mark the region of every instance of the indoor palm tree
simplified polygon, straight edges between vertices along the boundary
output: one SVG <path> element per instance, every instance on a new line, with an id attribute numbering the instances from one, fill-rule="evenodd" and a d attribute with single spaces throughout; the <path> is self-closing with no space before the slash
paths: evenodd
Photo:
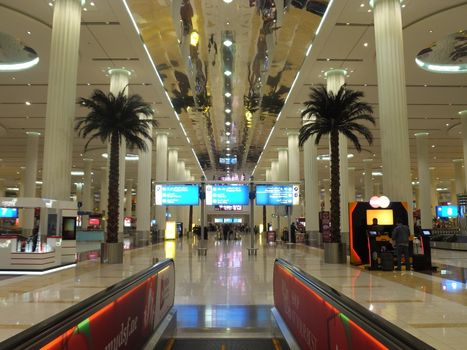
<path id="1" fill-rule="evenodd" d="M 339 133 L 348 138 L 353 144 L 359 153 L 361 150 L 361 144 L 356 134 L 362 135 L 368 142 L 371 146 L 374 137 L 368 127 L 359 123 L 361 121 L 367 121 L 375 125 L 375 118 L 372 116 L 373 110 L 369 104 L 360 100 L 363 96 L 363 92 L 349 90 L 341 87 L 336 94 L 327 91 L 325 87 L 321 86 L 316 88 L 311 88 L 310 99 L 304 103 L 306 108 L 302 111 L 302 117 L 308 117 L 308 120 L 304 120 L 304 123 L 300 130 L 299 141 L 301 147 L 310 136 L 315 135 L 315 143 L 317 146 L 324 135 L 329 135 L 330 139 L 331 177 L 331 242 L 336 243 L 341 243 L 340 212 L 340 179 L 339 156 Z"/>
<path id="2" fill-rule="evenodd" d="M 80 98 L 80 104 L 90 110 L 86 117 L 79 118 L 75 128 L 81 137 L 89 138 L 85 145 L 85 150 L 93 139 L 99 139 L 103 142 L 110 142 L 109 166 L 108 199 L 107 243 L 118 243 L 119 203 L 119 151 L 121 143 L 124 139 L 128 148 L 144 151 L 147 149 L 145 139 L 152 140 L 150 125 L 156 126 L 157 122 L 151 118 L 153 111 L 150 105 L 144 101 L 141 96 L 137 95 L 126 96 L 124 88 L 118 95 L 107 94 L 100 90 L 95 90 L 89 99 L 85 98 Z"/>

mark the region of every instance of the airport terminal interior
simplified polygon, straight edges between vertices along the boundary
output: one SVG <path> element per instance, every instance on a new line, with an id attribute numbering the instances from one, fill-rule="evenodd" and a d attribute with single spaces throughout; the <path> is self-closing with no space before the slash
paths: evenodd
<path id="1" fill-rule="evenodd" d="M 467 0 L 0 0 L 0 311 L 0 349 L 464 349 L 467 342 L 467 93 Z"/>

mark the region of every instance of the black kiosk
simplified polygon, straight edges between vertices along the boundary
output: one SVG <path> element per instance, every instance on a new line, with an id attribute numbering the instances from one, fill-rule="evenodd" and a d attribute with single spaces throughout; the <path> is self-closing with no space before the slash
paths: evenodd
<path id="1" fill-rule="evenodd" d="M 355 265 L 370 265 L 371 270 L 381 268 L 383 254 L 388 253 L 393 254 L 393 248 L 390 242 L 391 238 L 391 233 L 397 219 L 400 219 L 404 224 L 408 224 L 407 202 L 389 202 L 384 208 L 370 205 L 370 202 L 353 202 L 349 204 L 350 255 L 350 262 Z M 380 227 L 378 230 L 372 229 L 374 217 L 376 218 Z M 410 243 L 409 250 L 412 251 L 412 243 Z"/>

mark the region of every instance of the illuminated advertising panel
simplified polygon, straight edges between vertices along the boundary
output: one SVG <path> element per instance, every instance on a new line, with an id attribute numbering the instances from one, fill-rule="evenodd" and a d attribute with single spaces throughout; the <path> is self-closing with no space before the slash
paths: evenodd
<path id="1" fill-rule="evenodd" d="M 248 185 L 240 184 L 217 184 L 213 185 L 206 185 L 206 205 L 249 205 L 249 190 Z"/>
<path id="2" fill-rule="evenodd" d="M 156 205 L 175 206 L 182 206 L 199 205 L 199 189 L 198 185 L 194 184 L 160 184 L 156 185 L 155 192 Z"/>
<path id="3" fill-rule="evenodd" d="M 0 208 L 0 218 L 17 218 L 18 216 L 18 208 L 5 207 L 1 207 L 3 208 Z"/>
<path id="4" fill-rule="evenodd" d="M 299 185 L 291 185 L 256 185 L 256 205 L 267 205 L 272 206 L 289 205 L 299 205 Z"/>
<path id="5" fill-rule="evenodd" d="M 458 212 L 458 208 L 459 207 L 450 205 L 451 206 L 436 206 L 436 213 L 437 217 L 444 218 L 448 218 L 455 217 L 459 216 Z"/>

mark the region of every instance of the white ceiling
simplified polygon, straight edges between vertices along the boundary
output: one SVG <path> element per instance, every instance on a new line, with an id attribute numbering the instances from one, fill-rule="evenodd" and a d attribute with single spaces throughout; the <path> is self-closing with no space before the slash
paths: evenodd
<path id="1" fill-rule="evenodd" d="M 443 181 L 453 178 L 453 159 L 462 158 L 462 138 L 459 127 L 449 128 L 460 121 L 456 112 L 467 109 L 467 75 L 445 75 L 430 73 L 419 69 L 413 60 L 417 52 L 448 34 L 464 29 L 467 16 L 467 1 L 455 0 L 406 0 L 403 16 L 411 155 L 413 178 L 417 177 L 414 132 L 428 131 L 431 144 L 436 146 L 430 150 L 435 177 Z M 145 100 L 154 103 L 161 129 L 170 131 L 169 146 L 179 148 L 179 156 L 196 177 L 202 175 L 198 164 L 181 130 L 162 87 L 153 70 L 140 41 L 120 0 L 94 0 L 95 6 L 87 5 L 82 17 L 77 97 L 89 96 L 94 88 L 109 90 L 109 77 L 104 73 L 108 67 L 126 67 L 133 71 L 130 83 L 130 93 L 140 93 Z M 347 68 L 350 73 L 346 81 L 351 88 L 365 92 L 365 100 L 374 105 L 376 118 L 378 114 L 378 105 L 373 17 L 366 0 L 335 0 L 309 55 L 302 66 L 300 76 L 283 109 L 281 118 L 258 166 L 255 177 L 264 178 L 265 170 L 277 156 L 277 148 L 287 145 L 286 129 L 298 129 L 300 125 L 299 111 L 307 98 L 309 86 L 325 83 L 322 72 L 332 68 Z M 18 184 L 20 167 L 25 166 L 26 131 L 44 131 L 53 7 L 45 0 L 0 0 L 0 31 L 11 34 L 36 50 L 40 57 L 39 65 L 27 71 L 14 73 L 0 73 L 0 124 L 5 130 L 0 139 L 0 176 L 9 185 Z M 90 155 L 82 155 L 85 140 L 76 137 L 74 141 L 73 164 L 78 170 L 83 168 L 83 156 L 95 158 L 94 169 L 99 170 L 106 163 L 100 155 L 107 147 L 96 142 L 91 145 L 97 149 Z M 381 166 L 379 129 L 374 127 L 375 143 L 348 161 L 350 166 L 362 171 L 364 158 L 374 158 L 374 168 Z M 236 21 L 223 10 L 214 26 L 221 26 L 227 21 Z M 249 30 L 238 30 L 235 40 L 249 42 Z M 128 177 L 136 179 L 136 162 L 127 162 Z M 328 178 L 326 162 L 321 162 L 320 178 Z M 205 5 L 212 11 L 207 2 L 215 2 L 217 7 L 229 6 L 218 0 L 207 0 Z M 320 153 L 329 153 L 324 139 L 319 148 Z M 87 112 L 77 105 L 76 116 L 83 116 Z M 39 169 L 42 164 L 42 151 L 43 143 L 41 139 Z M 208 177 L 213 174 L 212 169 L 206 169 Z M 27 107 L 24 101 L 29 101 L 33 104 Z M 220 124 L 224 118 L 217 118 Z"/>

